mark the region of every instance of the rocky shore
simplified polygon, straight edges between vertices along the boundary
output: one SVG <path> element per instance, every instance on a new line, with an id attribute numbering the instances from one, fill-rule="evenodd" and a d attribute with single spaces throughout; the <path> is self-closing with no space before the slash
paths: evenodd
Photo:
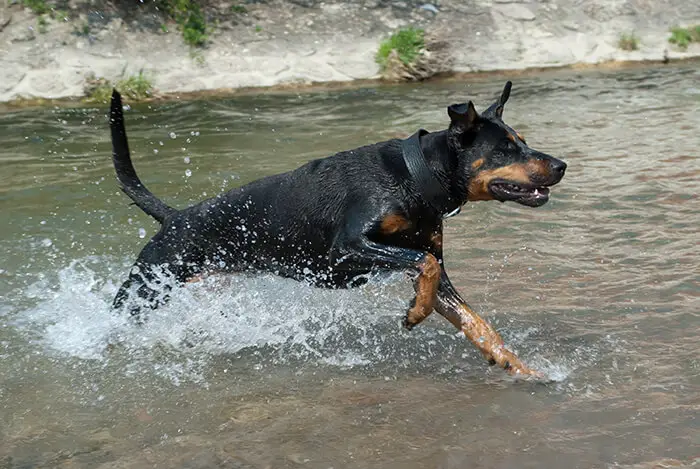
<path id="1" fill-rule="evenodd" d="M 84 96 L 86 81 L 99 76 L 112 81 L 144 71 L 159 92 L 166 93 L 254 87 L 285 86 L 373 79 L 380 73 L 374 57 L 381 40 L 400 27 L 415 26 L 440 35 L 449 45 L 452 72 L 515 70 L 623 61 L 670 60 L 700 56 L 700 43 L 693 43 L 684 51 L 668 42 L 670 27 L 700 25 L 700 2 L 681 0 L 554 0 L 538 1 L 516 0 L 443 0 L 438 2 L 371 0 L 252 0 L 217 4 L 209 14 L 213 27 L 205 47 L 187 46 L 176 25 L 150 4 L 134 2 L 89 2 L 71 0 L 60 15 L 43 15 L 42 20 L 20 0 L 7 0 L 0 8 L 0 102 L 25 98 L 60 98 Z M 622 50 L 618 44 L 622 34 L 634 34 L 639 40 L 638 50 Z"/>

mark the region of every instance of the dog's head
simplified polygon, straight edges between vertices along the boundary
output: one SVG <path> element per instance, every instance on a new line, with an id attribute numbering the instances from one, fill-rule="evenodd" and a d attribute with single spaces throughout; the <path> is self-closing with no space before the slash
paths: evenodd
<path id="1" fill-rule="evenodd" d="M 479 116 L 472 102 L 448 106 L 448 112 L 451 122 L 448 131 L 448 141 L 452 151 L 456 152 L 460 161 L 462 176 L 466 180 L 468 201 L 489 200 L 512 201 L 528 206 L 537 207 L 546 203 L 549 198 L 549 187 L 558 183 L 563 177 L 567 166 L 563 161 L 530 148 L 526 143 L 524 137 L 502 121 L 503 110 L 510 94 L 512 83 L 508 81 L 499 99 Z"/>

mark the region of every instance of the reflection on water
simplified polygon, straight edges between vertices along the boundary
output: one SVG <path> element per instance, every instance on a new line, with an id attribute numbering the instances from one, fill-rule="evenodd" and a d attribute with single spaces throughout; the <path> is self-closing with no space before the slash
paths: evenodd
<path id="1" fill-rule="evenodd" d="M 553 378 L 549 384 L 515 383 L 483 362 L 477 352 L 440 317 L 432 317 L 409 334 L 399 324 L 413 288 L 401 274 L 375 278 L 359 290 L 327 291 L 270 276 L 213 278 L 176 291 L 170 305 L 154 312 L 143 328 L 109 312 L 109 303 L 140 247 L 157 227 L 118 191 L 114 182 L 104 108 L 34 109 L 1 114 L 0 246 L 0 467 L 336 467 L 399 468 L 642 467 L 690 465 L 699 453 L 700 378 L 697 341 L 700 285 L 698 271 L 700 79 L 696 64 L 657 69 L 583 73 L 557 72 L 517 80 L 505 117 L 536 148 L 566 160 L 570 169 L 546 206 L 536 209 L 498 203 L 473 203 L 446 224 L 446 264 L 457 287 L 501 331 L 507 343 L 529 363 Z M 412 133 L 419 126 L 435 131 L 446 126 L 445 105 L 473 98 L 480 110 L 502 89 L 502 80 L 444 83 L 139 106 L 126 113 L 136 166 L 151 191 L 180 207 L 259 177 L 293 168 L 309 159 L 371 142 Z"/>

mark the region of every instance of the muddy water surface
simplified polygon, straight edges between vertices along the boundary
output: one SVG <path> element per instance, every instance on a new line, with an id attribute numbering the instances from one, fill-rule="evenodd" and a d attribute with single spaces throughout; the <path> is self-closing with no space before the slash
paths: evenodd
<path id="1" fill-rule="evenodd" d="M 517 80 L 504 117 L 536 148 L 566 160 L 570 169 L 546 206 L 538 209 L 499 203 L 473 203 L 445 225 L 446 264 L 456 285 L 529 364 L 548 373 L 550 384 L 515 383 L 487 365 L 473 348 L 436 314 L 409 334 L 399 324 L 413 288 L 401 275 L 374 279 L 359 291 L 325 291 L 269 276 L 209 279 L 176 292 L 171 304 L 153 314 L 146 326 L 138 327 L 111 313 L 108 305 L 136 253 L 158 227 L 118 192 L 112 172 L 105 107 L 5 111 L 0 119 L 0 468 L 64 467 L 271 468 L 525 468 L 654 467 L 655 463 L 692 465 L 700 453 L 700 366 L 699 357 L 700 276 L 700 71 L 695 65 L 603 72 L 556 72 Z M 445 128 L 445 105 L 473 98 L 481 110 L 500 92 L 504 78 L 479 81 L 361 89 L 316 94 L 261 96 L 137 106 L 125 113 L 136 165 L 150 189 L 178 208 L 262 176 L 290 169 L 312 158 L 426 128 Z"/>

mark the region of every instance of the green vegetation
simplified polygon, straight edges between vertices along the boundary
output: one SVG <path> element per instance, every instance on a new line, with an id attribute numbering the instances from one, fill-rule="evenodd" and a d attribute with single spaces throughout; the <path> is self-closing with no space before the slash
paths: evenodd
<path id="1" fill-rule="evenodd" d="M 46 4 L 45 0 L 23 0 L 22 3 L 24 6 L 30 9 L 37 15 L 42 15 L 50 12 L 50 7 Z"/>
<path id="2" fill-rule="evenodd" d="M 37 29 L 39 33 L 43 34 L 47 32 L 48 22 L 46 14 L 50 16 L 53 20 L 60 21 L 69 21 L 69 16 L 67 10 L 56 9 L 52 6 L 46 3 L 46 0 L 22 0 L 21 4 L 31 10 L 37 17 Z"/>
<path id="3" fill-rule="evenodd" d="M 191 49 L 189 55 L 191 59 L 195 64 L 199 66 L 203 66 L 205 62 L 205 58 L 199 49 Z"/>
<path id="4" fill-rule="evenodd" d="M 53 19 L 60 21 L 69 21 L 70 17 L 69 18 L 69 14 L 66 10 L 56 9 L 52 11 L 52 15 Z"/>
<path id="5" fill-rule="evenodd" d="M 125 97 L 133 101 L 140 101 L 151 97 L 153 93 L 153 83 L 140 71 L 138 75 L 134 75 L 123 79 L 114 84 L 103 78 L 93 78 L 89 79 L 85 90 L 87 95 L 84 101 L 95 103 L 106 103 L 110 100 L 113 88 L 115 88 Z"/>
<path id="6" fill-rule="evenodd" d="M 207 23 L 205 15 L 196 0 L 160 0 L 159 5 L 178 25 L 182 33 L 184 41 L 191 46 L 198 47 L 204 46 L 208 40 L 208 33 L 210 28 Z"/>
<path id="7" fill-rule="evenodd" d="M 40 34 L 45 34 L 47 31 L 47 27 L 48 23 L 45 15 L 41 14 L 43 15 L 38 16 L 37 22 L 38 28 L 37 28 Z"/>
<path id="8" fill-rule="evenodd" d="M 206 45 L 211 27 L 207 22 L 206 16 L 203 11 L 199 0 L 156 0 L 156 6 L 177 24 L 186 43 L 194 47 L 200 47 Z M 64 10 L 56 9 L 45 0 L 18 0 L 38 16 L 38 30 L 43 33 L 47 29 L 47 18 L 42 15 L 51 14 L 52 19 L 64 21 L 69 20 L 68 13 Z M 81 36 L 87 36 L 91 33 L 88 23 L 74 27 L 74 34 Z M 231 12 L 240 14 L 248 12 L 244 5 L 236 4 L 231 7 Z M 161 25 L 162 32 L 168 32 L 168 25 Z"/>
<path id="9" fill-rule="evenodd" d="M 73 25 L 73 34 L 77 36 L 83 37 L 87 37 L 91 34 L 91 29 L 89 23 L 86 21 L 79 26 L 77 25 Z"/>
<path id="10" fill-rule="evenodd" d="M 425 44 L 424 33 L 423 29 L 408 28 L 397 31 L 381 43 L 378 51 L 376 54 L 375 59 L 383 71 L 386 68 L 390 57 L 393 51 L 396 51 L 398 57 L 404 65 L 409 65 L 413 63 L 419 55 Z"/>
<path id="11" fill-rule="evenodd" d="M 262 32 L 263 28 L 259 25 L 256 25 L 255 28 L 255 32 L 257 33 Z"/>
<path id="12" fill-rule="evenodd" d="M 247 13 L 247 10 L 245 6 L 240 4 L 236 4 L 231 6 L 231 12 L 235 14 L 243 14 Z"/>
<path id="13" fill-rule="evenodd" d="M 671 36 L 668 40 L 669 42 L 678 46 L 682 50 L 686 50 L 691 42 L 700 42 L 700 25 L 695 25 L 697 26 L 687 28 L 675 27 L 671 29 Z"/>
<path id="14" fill-rule="evenodd" d="M 135 100 L 142 100 L 151 96 L 153 92 L 153 83 L 140 71 L 138 75 L 131 76 L 118 82 L 116 86 L 117 90 L 129 98 Z"/>
<path id="15" fill-rule="evenodd" d="M 639 49 L 639 38 L 633 33 L 623 33 L 620 37 L 618 43 L 618 47 L 623 50 L 628 51 L 633 51 Z"/>

